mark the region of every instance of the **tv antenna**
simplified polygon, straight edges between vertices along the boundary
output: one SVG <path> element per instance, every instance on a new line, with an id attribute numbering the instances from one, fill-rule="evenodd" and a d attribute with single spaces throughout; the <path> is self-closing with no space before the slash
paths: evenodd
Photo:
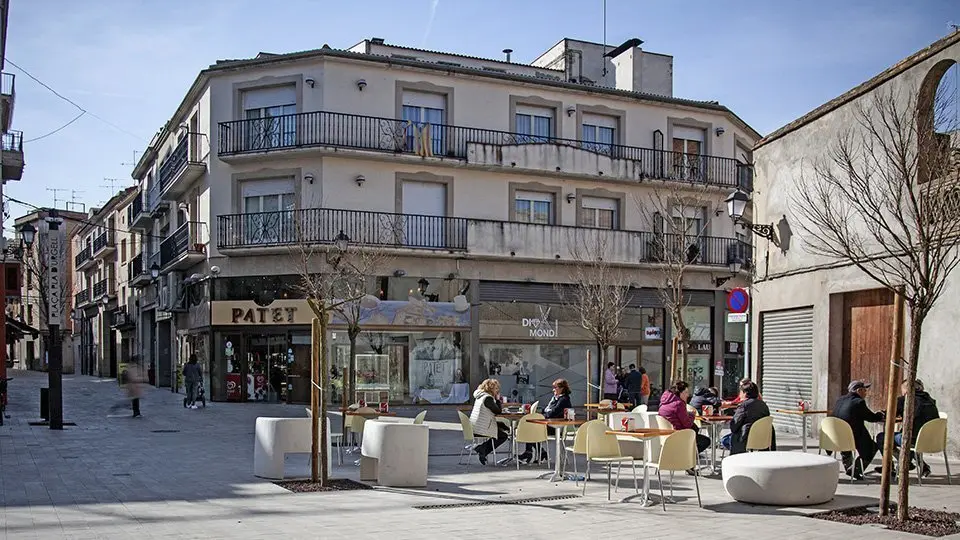
<path id="1" fill-rule="evenodd" d="M 604 77 L 607 75 L 608 71 L 606 67 L 607 39 L 607 32 L 606 25 L 607 21 L 606 4 L 606 0 L 603 0 L 602 5 L 603 29 L 603 63 L 602 76 Z"/>
<path id="2" fill-rule="evenodd" d="M 137 150 L 133 150 L 133 158 L 132 162 L 127 162 L 121 163 L 121 166 L 126 166 L 135 167 L 138 161 L 137 156 L 137 154 L 139 154 L 143 152 Z"/>
<path id="3" fill-rule="evenodd" d="M 102 178 L 108 184 L 103 184 L 98 187 L 105 188 L 110 188 L 112 197 L 117 191 L 116 186 L 118 183 L 123 184 L 124 180 L 113 178 Z"/>
<path id="4" fill-rule="evenodd" d="M 70 190 L 71 196 L 71 200 L 65 203 L 65 207 L 67 210 L 71 210 L 79 206 L 81 207 L 81 211 L 85 213 L 86 211 L 86 207 L 85 203 L 76 201 L 77 195 L 85 192 L 77 190 Z"/>
<path id="5" fill-rule="evenodd" d="M 53 208 L 57 208 L 59 200 L 58 195 L 59 192 L 65 192 L 69 190 L 62 188 L 46 188 L 46 190 L 53 193 Z"/>
<path id="6" fill-rule="evenodd" d="M 955 23 L 952 21 L 947 22 L 948 27 L 952 28 L 954 32 L 960 31 L 960 24 Z"/>

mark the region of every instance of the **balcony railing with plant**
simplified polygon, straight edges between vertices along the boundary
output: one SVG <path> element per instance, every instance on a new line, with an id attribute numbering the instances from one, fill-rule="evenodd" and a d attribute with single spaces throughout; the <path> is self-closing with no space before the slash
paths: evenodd
<path id="1" fill-rule="evenodd" d="M 317 111 L 271 117 L 230 121 L 219 123 L 219 155 L 224 156 L 312 147 L 333 147 L 462 159 L 466 159 L 469 144 L 506 145 L 547 144 L 569 146 L 619 159 L 634 161 L 644 177 L 707 184 L 734 188 L 742 185 L 741 164 L 737 159 L 675 152 L 664 150 L 532 135 L 470 127 L 416 122 L 378 117 L 323 111 Z"/>

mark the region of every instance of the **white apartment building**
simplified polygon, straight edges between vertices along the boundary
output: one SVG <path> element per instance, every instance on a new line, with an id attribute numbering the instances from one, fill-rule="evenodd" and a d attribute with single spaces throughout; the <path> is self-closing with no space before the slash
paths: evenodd
<path id="1" fill-rule="evenodd" d="M 500 377 L 505 391 L 527 401 L 548 392 L 554 378 L 568 378 L 580 403 L 585 399 L 588 351 L 593 351 L 596 382 L 596 345 L 562 304 L 557 286 L 570 281 L 579 242 L 604 246 L 604 259 L 628 271 L 634 288 L 621 342 L 609 351 L 617 363 L 644 365 L 658 393 L 665 383 L 673 331 L 656 289 L 664 285 L 656 245 L 666 226 L 681 222 L 706 232 L 683 251 L 690 254 L 686 318 L 692 330 L 691 356 L 697 384 L 730 387 L 744 371 L 744 324 L 726 324 L 724 282 L 732 262 L 750 263 L 750 239 L 723 213 L 725 199 L 735 188 L 750 190 L 749 155 L 759 135 L 724 105 L 672 96 L 673 57 L 644 51 L 636 39 L 617 47 L 564 39 L 529 65 L 391 45 L 374 37 L 345 50 L 328 48 L 218 62 L 200 73 L 167 124 L 156 135 L 132 173 L 142 191 L 131 225 L 145 234 L 142 274 L 130 283 L 145 288 L 139 312 L 141 353 L 156 370 L 158 385 L 177 387 L 177 368 L 194 352 L 204 366 L 210 395 L 216 400 L 308 400 L 311 313 L 298 289 L 294 258 L 299 243 L 330 247 L 338 237 L 357 249 L 376 247 L 389 254 L 389 266 L 379 271 L 370 289 L 382 302 L 364 318 L 357 346 L 358 390 L 395 402 L 458 403 L 467 400 L 469 388 L 488 376 Z M 334 400 L 350 350 L 343 328 L 333 321 Z M 640 210 L 652 190 L 674 190 L 678 210 L 669 216 Z M 536 335 L 523 323 L 535 320 L 555 330 Z M 470 299 L 468 310 L 452 302 L 460 294 Z M 727 285 L 745 284 L 744 275 L 735 275 Z M 318 254 L 316 272 L 328 264 Z"/>
<path id="2" fill-rule="evenodd" d="M 70 314 L 74 324 L 74 348 L 82 374 L 104 377 L 117 377 L 122 367 L 138 349 L 136 338 L 136 322 L 130 314 L 137 312 L 138 291 L 130 285 L 128 273 L 140 248 L 140 235 L 129 231 L 129 220 L 131 203 L 139 198 L 139 188 L 131 187 L 118 192 L 100 208 L 92 208 L 84 220 L 71 232 L 70 241 L 72 246 L 74 277 L 74 309 Z"/>

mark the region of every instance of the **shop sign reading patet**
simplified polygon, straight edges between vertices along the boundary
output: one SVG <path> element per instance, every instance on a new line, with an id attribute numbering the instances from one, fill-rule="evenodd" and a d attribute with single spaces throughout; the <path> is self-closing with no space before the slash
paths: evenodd
<path id="1" fill-rule="evenodd" d="M 537 306 L 540 313 L 540 318 L 521 318 L 521 325 L 529 330 L 529 337 L 538 339 L 553 338 L 557 338 L 559 334 L 559 321 L 555 318 L 552 322 L 549 317 L 551 309 L 550 307 L 545 308 L 541 306 Z"/>

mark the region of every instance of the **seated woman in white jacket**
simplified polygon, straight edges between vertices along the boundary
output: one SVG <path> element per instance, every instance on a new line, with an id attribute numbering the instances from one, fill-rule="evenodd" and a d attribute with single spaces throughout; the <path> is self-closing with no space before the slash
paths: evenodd
<path id="1" fill-rule="evenodd" d="M 494 379 L 485 379 L 478 387 L 474 394 L 475 402 L 470 417 L 475 436 L 492 437 L 475 446 L 474 450 L 478 455 L 481 464 L 486 464 L 487 457 L 495 448 L 500 446 L 508 437 L 509 428 L 496 421 L 496 415 L 501 414 L 500 395 L 500 383 Z"/>

